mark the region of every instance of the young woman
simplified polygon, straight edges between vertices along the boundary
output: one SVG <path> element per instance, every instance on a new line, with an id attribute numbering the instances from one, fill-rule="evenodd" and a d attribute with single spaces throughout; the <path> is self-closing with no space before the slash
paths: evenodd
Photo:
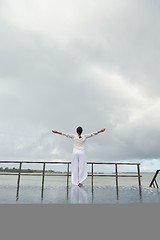
<path id="1" fill-rule="evenodd" d="M 71 181 L 73 185 L 83 186 L 82 185 L 83 181 L 86 180 L 87 176 L 87 165 L 85 153 L 85 145 L 86 139 L 87 139 L 105 131 L 105 128 L 101 129 L 98 131 L 88 134 L 82 134 L 83 130 L 82 127 L 78 126 L 76 130 L 76 134 L 68 134 L 64 133 L 54 130 L 52 130 L 53 133 L 62 135 L 67 137 L 73 139 L 73 155 L 71 173 Z"/>

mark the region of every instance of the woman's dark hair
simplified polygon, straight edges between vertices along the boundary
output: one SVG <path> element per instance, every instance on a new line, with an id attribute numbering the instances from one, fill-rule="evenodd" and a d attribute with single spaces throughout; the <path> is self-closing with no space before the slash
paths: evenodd
<path id="1" fill-rule="evenodd" d="M 83 131 L 82 127 L 78 126 L 80 127 L 77 127 L 76 132 L 77 130 L 77 134 L 79 135 L 79 138 L 81 138 L 82 131 Z"/>

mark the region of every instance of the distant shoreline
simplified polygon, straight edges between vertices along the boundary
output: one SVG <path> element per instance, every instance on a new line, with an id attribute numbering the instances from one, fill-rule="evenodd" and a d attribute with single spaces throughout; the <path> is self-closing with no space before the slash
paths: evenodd
<path id="1" fill-rule="evenodd" d="M 0 167 L 0 173 L 1 175 L 6 174 L 17 174 L 19 173 L 19 169 L 17 168 L 4 168 Z M 43 170 L 33 169 L 21 169 L 21 173 L 30 174 L 42 174 L 43 172 Z M 49 170 L 45 170 L 45 175 L 66 175 L 67 173 L 67 171 L 59 171 Z M 131 171 L 133 172 L 125 171 L 127 172 L 122 171 L 121 173 L 120 170 L 118 174 L 137 174 L 137 171 Z M 110 174 L 115 174 L 115 172 L 104 172 L 98 171 L 100 172 L 94 172 L 94 174 L 103 174 L 101 175 Z M 141 174 L 153 174 L 156 172 L 145 172 L 141 171 Z M 90 170 L 88 173 L 89 174 L 91 174 Z M 69 174 L 71 173 L 69 170 Z"/>

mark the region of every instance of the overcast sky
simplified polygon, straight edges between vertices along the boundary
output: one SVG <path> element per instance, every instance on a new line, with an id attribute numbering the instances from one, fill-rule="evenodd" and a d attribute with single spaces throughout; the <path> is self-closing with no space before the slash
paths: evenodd
<path id="1" fill-rule="evenodd" d="M 155 170 L 160 167 L 160 62 L 159 58 L 160 46 L 160 0 L 154 0 L 57 0 L 0 0 L 0 160 L 71 160 L 72 146 L 72 140 L 51 133 L 52 129 L 62 131 L 66 133 L 74 133 L 77 126 L 82 126 L 85 134 L 106 127 L 106 132 L 88 140 L 87 145 L 87 155 L 88 161 L 130 161 L 142 163 L 142 169 L 146 171 Z"/>

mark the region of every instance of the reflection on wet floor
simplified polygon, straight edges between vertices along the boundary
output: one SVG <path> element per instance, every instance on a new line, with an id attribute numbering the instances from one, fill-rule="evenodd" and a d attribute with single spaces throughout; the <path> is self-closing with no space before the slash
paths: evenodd
<path id="1" fill-rule="evenodd" d="M 88 194 L 87 190 L 83 187 L 73 186 L 71 186 L 70 193 L 70 203 L 79 203 L 84 204 L 88 203 Z"/>
<path id="2" fill-rule="evenodd" d="M 9 186 L 4 188 L 0 187 L 0 203 L 5 203 L 30 204 L 40 204 L 38 203 L 45 204 L 106 204 L 141 203 L 160 203 L 160 190 L 152 188 L 146 187 L 142 187 L 140 191 L 139 187 L 131 186 L 120 186 L 117 192 L 116 186 L 93 186 L 95 187 L 87 186 L 80 187 L 76 186 L 68 186 L 70 187 L 62 186 L 56 187 L 46 186 L 42 191 L 41 187 L 35 186 L 22 186 L 17 190 L 14 186 Z"/>

